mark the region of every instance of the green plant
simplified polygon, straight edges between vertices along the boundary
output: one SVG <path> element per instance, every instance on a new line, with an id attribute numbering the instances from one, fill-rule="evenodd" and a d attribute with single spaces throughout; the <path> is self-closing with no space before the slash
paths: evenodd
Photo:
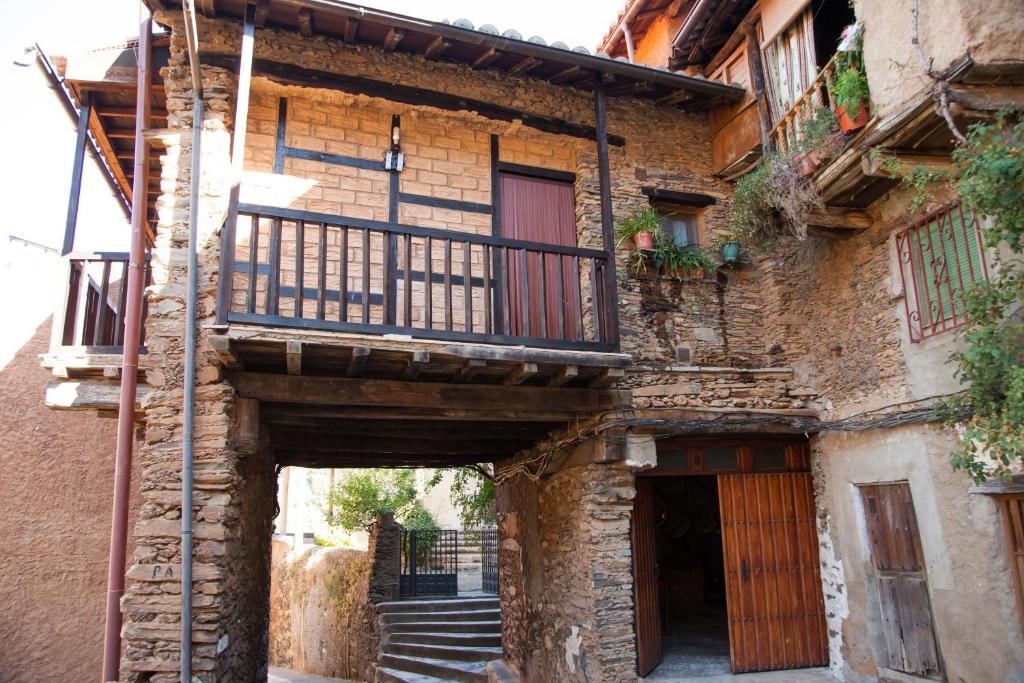
<path id="1" fill-rule="evenodd" d="M 842 108 L 851 116 L 855 116 L 861 103 L 866 104 L 871 98 L 863 62 L 863 30 L 857 30 L 856 38 L 852 50 L 838 52 L 832 81 L 829 87 L 829 91 L 834 105 Z"/>
<path id="2" fill-rule="evenodd" d="M 635 208 L 625 217 L 616 224 L 617 245 L 621 245 L 623 242 L 631 240 L 639 233 L 648 232 L 656 234 L 660 230 L 664 217 L 653 207 L 649 205 L 640 205 Z"/>
<path id="3" fill-rule="evenodd" d="M 844 143 L 844 139 L 838 127 L 835 113 L 827 107 L 817 107 L 814 111 L 813 115 L 802 123 L 798 141 L 793 152 L 797 154 L 814 152 L 819 154 L 823 160 L 831 157 L 841 149 Z"/>
<path id="4" fill-rule="evenodd" d="M 696 247 L 678 245 L 666 233 L 659 233 L 656 243 L 655 260 L 667 274 L 676 274 L 681 272 L 694 273 L 701 271 L 709 272 L 714 270 L 717 266 L 713 259 L 705 252 Z"/>
<path id="5" fill-rule="evenodd" d="M 415 472 L 408 469 L 357 469 L 345 471 L 340 480 L 326 495 L 326 499 L 321 505 L 329 526 L 338 526 L 345 530 L 368 529 L 382 513 L 391 512 L 399 519 L 416 500 Z M 326 512 L 331 508 L 333 503 L 333 515 Z"/>
<path id="6" fill-rule="evenodd" d="M 450 491 L 450 500 L 455 507 L 464 529 L 476 528 L 494 524 L 496 520 L 494 504 L 496 490 L 491 475 L 491 464 L 444 468 L 436 470 L 433 477 L 426 483 L 429 490 L 440 484 L 446 470 L 454 473 Z"/>
<path id="7" fill-rule="evenodd" d="M 792 156 L 769 154 L 764 157 L 760 165 L 737 182 L 730 204 L 728 236 L 724 241 L 734 241 L 755 250 L 762 250 L 771 246 L 780 238 L 789 235 L 801 239 L 806 238 L 807 220 L 811 211 L 821 206 L 821 202 L 811 185 L 801 172 L 798 164 Z"/>

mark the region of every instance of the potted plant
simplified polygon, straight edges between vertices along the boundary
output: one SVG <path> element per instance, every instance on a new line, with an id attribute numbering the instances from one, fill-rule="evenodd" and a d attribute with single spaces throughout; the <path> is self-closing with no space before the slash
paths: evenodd
<path id="1" fill-rule="evenodd" d="M 869 88 L 863 64 L 862 39 L 859 27 L 855 25 L 845 28 L 836 58 L 836 65 L 829 91 L 841 131 L 847 134 L 864 126 L 868 121 L 867 103 L 870 96 Z"/>
<path id="2" fill-rule="evenodd" d="M 703 251 L 695 247 L 676 245 L 665 233 L 659 233 L 655 258 L 662 272 L 671 277 L 682 279 L 688 277 L 700 280 L 704 279 L 705 273 L 716 268 L 714 261 Z"/>
<path id="3" fill-rule="evenodd" d="M 814 174 L 820 166 L 842 148 L 843 139 L 838 127 L 835 114 L 826 107 L 817 107 L 810 118 L 803 121 L 798 143 L 795 147 L 795 153 L 793 160 L 804 177 L 808 177 Z"/>
<path id="4" fill-rule="evenodd" d="M 739 261 L 740 251 L 740 245 L 738 241 L 729 240 L 719 244 L 718 249 L 721 258 L 724 263 L 735 263 Z"/>
<path id="5" fill-rule="evenodd" d="M 627 240 L 633 240 L 638 250 L 655 250 L 655 235 L 660 229 L 663 218 L 651 205 L 644 205 L 636 208 L 616 225 L 616 233 L 619 239 L 618 245 Z"/>
<path id="6" fill-rule="evenodd" d="M 811 211 L 821 206 L 821 201 L 810 182 L 801 172 L 793 157 L 776 154 L 768 154 L 755 169 L 738 180 L 729 205 L 729 232 L 725 240 L 739 243 L 755 251 L 759 251 L 769 247 L 780 238 L 789 235 L 801 240 L 806 237 L 808 217 Z"/>

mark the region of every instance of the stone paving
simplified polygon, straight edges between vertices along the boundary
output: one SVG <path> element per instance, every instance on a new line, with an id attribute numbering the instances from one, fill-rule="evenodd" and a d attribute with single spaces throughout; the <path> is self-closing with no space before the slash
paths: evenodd
<path id="1" fill-rule="evenodd" d="M 327 678 L 294 671 L 278 667 L 269 667 L 268 683 L 356 683 L 347 679 L 333 678 Z"/>

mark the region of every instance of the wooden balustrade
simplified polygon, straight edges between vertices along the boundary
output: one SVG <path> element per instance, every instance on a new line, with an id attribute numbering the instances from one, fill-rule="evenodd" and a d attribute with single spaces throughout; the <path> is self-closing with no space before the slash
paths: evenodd
<path id="1" fill-rule="evenodd" d="M 119 353 L 123 350 L 125 305 L 129 254 L 118 252 L 99 253 L 70 253 L 65 258 L 64 288 L 54 315 L 51 348 L 55 352 L 72 348 L 88 353 Z M 148 257 L 143 281 L 148 285 L 150 274 Z M 143 321 L 148 310 L 143 303 Z"/>
<path id="2" fill-rule="evenodd" d="M 240 204 L 229 299 L 218 304 L 228 307 L 227 322 L 377 334 L 403 334 L 428 339 L 526 345 L 537 347 L 615 351 L 619 342 L 607 332 L 613 309 L 605 289 L 605 269 L 613 266 L 604 250 L 554 245 L 483 235 L 262 206 Z"/>
<path id="3" fill-rule="evenodd" d="M 771 132 L 771 136 L 779 153 L 785 153 L 793 149 L 797 145 L 801 138 L 803 128 L 806 122 L 814 117 L 815 111 L 820 107 L 830 107 L 830 100 L 829 91 L 836 66 L 836 56 L 833 57 L 818 74 L 810 86 L 790 107 L 777 122 Z"/>

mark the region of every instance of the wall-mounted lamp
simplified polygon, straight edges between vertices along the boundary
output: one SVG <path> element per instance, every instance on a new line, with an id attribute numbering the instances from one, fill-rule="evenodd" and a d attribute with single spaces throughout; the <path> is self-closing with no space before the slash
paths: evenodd
<path id="1" fill-rule="evenodd" d="M 391 133 L 391 148 L 386 152 L 384 165 L 386 170 L 397 172 L 401 172 L 404 167 L 404 153 L 401 149 L 400 144 L 401 135 L 400 120 L 400 116 L 396 114 L 392 116 Z"/>

